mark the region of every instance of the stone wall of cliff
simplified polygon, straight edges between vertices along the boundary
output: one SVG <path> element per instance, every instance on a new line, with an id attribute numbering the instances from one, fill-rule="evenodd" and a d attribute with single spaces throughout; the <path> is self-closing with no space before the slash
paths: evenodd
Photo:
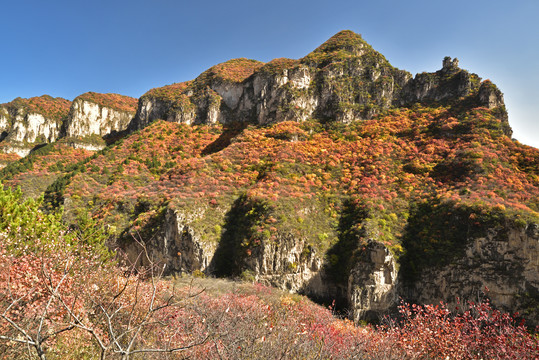
<path id="1" fill-rule="evenodd" d="M 402 291 L 406 297 L 420 303 L 437 303 L 442 300 L 452 306 L 457 306 L 459 301 L 476 301 L 480 298 L 488 296 L 494 306 L 508 312 L 518 312 L 529 320 L 531 325 L 539 325 L 539 308 L 537 302 L 537 296 L 539 292 L 539 226 L 534 223 L 519 226 L 511 225 L 490 228 L 485 236 L 476 237 L 468 239 L 464 256 L 458 258 L 447 265 L 439 267 L 430 267 L 422 270 L 411 286 L 405 287 Z"/>

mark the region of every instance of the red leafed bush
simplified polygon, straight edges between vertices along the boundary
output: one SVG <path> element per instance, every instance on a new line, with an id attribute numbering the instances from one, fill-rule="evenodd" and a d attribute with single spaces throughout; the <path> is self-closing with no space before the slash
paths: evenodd
<path id="1" fill-rule="evenodd" d="M 539 355 L 539 343 L 537 338 L 529 334 L 525 326 L 509 314 L 493 309 L 488 299 L 477 303 L 470 302 L 462 309 L 458 309 L 456 314 L 451 312 L 445 304 L 435 305 L 411 305 L 403 302 L 399 307 L 399 311 L 403 318 L 400 326 L 393 326 L 388 329 L 386 335 L 396 341 L 397 346 L 405 351 L 407 358 L 414 359 L 536 359 Z"/>

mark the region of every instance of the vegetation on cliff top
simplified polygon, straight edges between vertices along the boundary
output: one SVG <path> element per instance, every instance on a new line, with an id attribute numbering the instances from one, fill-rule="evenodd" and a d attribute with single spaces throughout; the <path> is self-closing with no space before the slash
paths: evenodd
<path id="1" fill-rule="evenodd" d="M 282 73 L 286 69 L 290 69 L 294 67 L 301 62 L 298 60 L 286 58 L 276 58 L 263 65 L 259 70 L 261 73 L 274 74 L 278 74 Z"/>
<path id="2" fill-rule="evenodd" d="M 86 101 L 92 102 L 101 106 L 124 112 L 135 113 L 137 108 L 138 103 L 138 99 L 127 96 L 116 94 L 110 93 L 104 94 L 102 93 L 88 92 L 78 96 L 74 101 L 78 99 Z"/>
<path id="3" fill-rule="evenodd" d="M 333 36 L 313 51 L 301 59 L 302 63 L 321 68 L 333 62 L 337 62 L 355 57 L 379 57 L 385 65 L 390 65 L 381 54 L 377 52 L 366 42 L 362 39 L 361 35 L 355 33 L 349 30 L 344 30 Z"/>
<path id="4" fill-rule="evenodd" d="M 232 82 L 233 83 L 239 83 L 245 80 L 264 65 L 264 63 L 256 60 L 241 58 L 232 59 L 212 67 L 200 75 L 195 81 L 205 81 L 213 79 Z"/>
<path id="5" fill-rule="evenodd" d="M 174 102 L 176 96 L 183 93 L 188 87 L 191 83 L 191 80 L 186 82 L 176 83 L 168 85 L 162 87 L 154 88 L 146 92 L 143 96 L 146 97 L 153 97 L 162 99 L 169 102 Z"/>
<path id="6" fill-rule="evenodd" d="M 70 101 L 59 97 L 55 98 L 48 95 L 43 95 L 39 97 L 34 97 L 26 99 L 22 98 L 17 98 L 10 102 L 2 105 L 10 109 L 21 109 L 27 113 L 35 113 L 43 115 L 45 118 L 57 121 L 64 119 L 68 115 L 71 103 Z"/>
<path id="7" fill-rule="evenodd" d="M 312 52 L 315 53 L 330 53 L 341 50 L 352 52 L 362 48 L 366 46 L 370 47 L 370 45 L 365 42 L 360 34 L 358 34 L 350 30 L 343 30 L 334 35 L 329 39 Z"/>

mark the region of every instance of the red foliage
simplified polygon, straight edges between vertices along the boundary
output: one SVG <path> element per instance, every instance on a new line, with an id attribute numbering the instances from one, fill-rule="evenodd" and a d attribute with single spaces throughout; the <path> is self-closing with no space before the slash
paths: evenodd
<path id="1" fill-rule="evenodd" d="M 539 157 L 538 152 L 510 140 L 496 130 L 500 122 L 484 109 L 475 109 L 457 118 L 449 109 L 441 107 L 394 110 L 376 119 L 355 122 L 347 126 L 325 129 L 315 123 L 284 122 L 263 128 L 250 126 L 237 135 L 228 146 L 217 152 L 205 152 L 223 131 L 222 126 L 188 126 L 159 121 L 128 138 L 111 152 L 97 157 L 88 164 L 89 172 L 76 175 L 66 194 L 101 199 L 99 213 L 106 218 L 117 202 L 135 201 L 143 194 L 155 204 L 170 202 L 182 203 L 194 201 L 215 206 L 230 206 L 229 201 L 241 193 L 273 203 L 288 199 L 299 205 L 303 200 L 346 196 L 361 200 L 373 210 L 393 217 L 393 228 L 383 231 L 383 240 L 395 246 L 406 223 L 407 204 L 427 198 L 453 202 L 458 205 L 475 206 L 535 214 L 539 195 L 538 178 L 533 165 Z M 93 185 L 89 188 L 81 185 L 90 181 Z M 456 123 L 449 130 L 443 126 Z"/>
<path id="2" fill-rule="evenodd" d="M 92 92 L 88 92 L 81 95 L 76 98 L 95 103 L 101 106 L 111 108 L 115 110 L 133 113 L 135 113 L 137 108 L 138 103 L 138 99 L 127 96 L 117 94 L 109 93 L 105 94 Z"/>
<path id="3" fill-rule="evenodd" d="M 230 60 L 212 67 L 201 75 L 203 77 L 216 78 L 232 82 L 242 82 L 250 76 L 265 64 L 259 61 L 243 58 L 239 58 Z"/>
<path id="4" fill-rule="evenodd" d="M 188 82 L 177 83 L 157 88 L 154 88 L 145 93 L 143 96 L 147 96 L 151 97 L 160 98 L 164 100 L 168 100 L 170 102 L 175 102 L 176 98 L 182 95 L 183 93 L 192 82 L 188 80 Z"/>
<path id="5" fill-rule="evenodd" d="M 284 58 L 278 58 L 272 60 L 264 65 L 260 68 L 260 72 L 272 74 L 279 73 L 286 69 L 290 69 L 294 67 L 299 64 L 299 60 Z"/>
<path id="6" fill-rule="evenodd" d="M 456 314 L 451 313 L 443 303 L 435 306 L 429 305 L 421 306 L 402 303 L 398 310 L 403 317 L 402 325 L 392 327 L 387 330 L 387 336 L 395 338 L 397 346 L 405 350 L 407 358 L 464 359 L 536 359 L 539 355 L 539 344 L 538 339 L 529 334 L 524 326 L 507 313 L 503 313 L 492 308 L 488 300 L 484 300 L 478 304 L 471 302 L 466 305 Z"/>
<path id="7" fill-rule="evenodd" d="M 9 103 L 5 104 L 9 107 L 21 108 L 25 109 L 27 113 L 36 113 L 41 114 L 46 118 L 54 120 L 60 120 L 64 118 L 68 115 L 71 103 L 70 101 L 59 97 L 55 98 L 48 95 L 41 95 L 43 96 L 25 99 L 21 98 L 17 98 Z"/>

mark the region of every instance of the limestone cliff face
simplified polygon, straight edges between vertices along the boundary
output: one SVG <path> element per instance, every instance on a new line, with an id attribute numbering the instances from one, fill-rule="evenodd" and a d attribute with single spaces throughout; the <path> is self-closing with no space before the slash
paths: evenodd
<path id="1" fill-rule="evenodd" d="M 435 303 L 443 301 L 455 306 L 458 299 L 462 301 L 475 300 L 483 296 L 486 288 L 486 294 L 495 306 L 509 312 L 517 311 L 528 319 L 532 325 L 537 325 L 539 321 L 539 314 L 534 300 L 539 292 L 539 225 L 531 223 L 523 228 L 503 228 L 491 229 L 485 237 L 469 239 L 465 256 L 442 268 L 430 268 L 423 271 L 412 287 L 403 291 L 411 298 L 421 303 Z"/>
<path id="2" fill-rule="evenodd" d="M 356 323 L 361 320 L 377 320 L 380 315 L 386 313 L 395 306 L 398 300 L 398 294 L 397 290 L 398 284 L 397 278 L 398 278 L 397 264 L 394 257 L 387 247 L 380 243 L 370 239 L 358 260 L 354 265 L 350 273 L 348 283 L 348 303 L 352 318 Z"/>
<path id="3" fill-rule="evenodd" d="M 288 234 L 281 236 L 278 240 L 264 241 L 245 256 L 235 256 L 234 260 L 238 267 L 250 273 L 256 280 L 293 292 L 305 292 L 322 296 L 324 291 L 320 276 L 323 260 L 320 254 L 303 239 L 298 239 Z M 146 250 L 150 259 L 154 262 L 164 265 L 167 273 L 203 271 L 208 274 L 213 274 L 216 270 L 216 256 L 223 256 L 223 252 L 218 249 L 219 243 L 209 240 L 204 230 L 196 221 L 207 215 L 203 206 L 194 210 L 173 209 L 169 208 L 161 220 L 159 229 L 154 233 L 153 237 L 145 242 Z M 148 264 L 148 260 L 141 245 L 135 241 L 127 241 L 122 247 L 131 261 L 140 265 Z"/>
<path id="4" fill-rule="evenodd" d="M 0 141 L 4 139 L 7 135 L 11 127 L 11 122 L 8 110 L 4 107 L 0 107 Z"/>
<path id="5" fill-rule="evenodd" d="M 116 94 L 105 94 L 90 92 L 78 96 L 72 103 L 69 114 L 63 126 L 65 132 L 61 135 L 68 137 L 71 141 L 73 147 L 91 150 L 97 150 L 102 149 L 105 145 L 100 139 L 126 130 L 135 115 L 137 100 L 129 97 Z"/>
<path id="6" fill-rule="evenodd" d="M 518 311 L 526 316 L 532 324 L 538 323 L 539 315 L 534 304 L 539 288 L 539 225 L 529 223 L 525 228 L 507 227 L 501 226 L 488 232 L 487 236 L 468 239 L 464 255 L 446 266 L 425 268 L 412 283 L 402 280 L 403 275 L 393 254 L 385 245 L 373 239 L 368 240 L 355 259 L 349 272 L 346 285 L 343 289 L 336 287 L 327 271 L 326 254 L 319 253 L 305 240 L 288 234 L 280 235 L 275 239 L 264 241 L 241 256 L 235 254 L 233 262 L 239 271 L 249 274 L 254 280 L 286 290 L 323 299 L 340 299 L 349 310 L 351 318 L 356 322 L 363 320 L 377 320 L 383 315 L 394 310 L 400 297 L 414 302 L 435 304 L 442 301 L 452 306 L 456 306 L 458 298 L 462 301 L 477 299 L 488 288 L 487 295 L 495 306 L 509 312 Z M 167 210 L 159 230 L 146 244 L 148 255 L 153 261 L 165 265 L 166 273 L 202 271 L 210 275 L 215 274 L 216 256 L 223 256 L 218 251 L 219 243 L 208 241 L 196 220 L 204 216 L 204 208 L 195 211 Z M 138 261 L 140 265 L 149 263 L 139 244 L 132 242 L 124 248 L 132 261 Z"/>
<path id="7" fill-rule="evenodd" d="M 345 306 L 350 308 L 352 316 L 355 320 L 374 319 L 379 315 L 387 312 L 396 305 L 398 294 L 398 276 L 396 260 L 387 247 L 373 239 L 369 240 L 354 263 L 342 286 L 335 284 L 334 279 L 328 272 L 327 254 L 311 244 L 306 238 L 283 231 L 272 237 L 261 240 L 255 245 L 247 245 L 253 238 L 254 233 L 250 233 L 251 223 L 239 225 L 241 214 L 246 213 L 248 217 L 254 208 L 248 204 L 244 207 L 235 202 L 230 209 L 221 209 L 219 214 L 207 214 L 209 208 L 205 206 L 193 207 L 189 210 L 170 206 L 159 221 L 158 229 L 153 231 L 151 236 L 145 237 L 145 250 L 138 241 L 129 240 L 122 244 L 122 248 L 128 255 L 130 261 L 139 265 L 149 265 L 149 259 L 163 267 L 166 273 L 191 272 L 200 271 L 210 275 L 240 277 L 253 280 L 292 292 L 305 294 L 315 298 L 331 301 L 336 299 Z M 217 223 L 223 225 L 223 229 L 213 237 L 209 236 L 208 227 L 213 229 Z M 230 221 L 227 225 L 224 214 L 228 214 Z"/>
<path id="8" fill-rule="evenodd" d="M 38 141 L 40 142 L 49 143 L 55 141 L 60 133 L 59 124 L 50 121 L 41 114 L 34 113 L 26 114 L 17 113 L 14 120 L 13 125 L 7 139 L 16 142 L 21 142 L 34 143 Z"/>
<path id="9" fill-rule="evenodd" d="M 40 97 L 25 99 L 18 98 L 9 103 L 0 106 L 0 114 L 1 148 L 3 153 L 12 153 L 24 157 L 37 145 L 53 142 L 59 137 L 61 130 L 62 122 L 66 117 L 70 102 L 64 99 L 59 98 L 55 98 L 45 95 Z"/>
<path id="10" fill-rule="evenodd" d="M 181 107 L 178 109 L 172 109 L 170 103 L 157 97 L 148 96 L 140 99 L 136 117 L 137 121 L 132 124 L 134 128 L 139 129 L 144 127 L 156 119 L 163 119 L 171 122 L 191 124 L 195 119 L 195 113 L 193 107 Z"/>
<path id="11" fill-rule="evenodd" d="M 257 281 L 267 283 L 279 288 L 294 292 L 301 292 L 316 295 L 324 291 L 316 280 L 322 268 L 323 259 L 312 246 L 309 246 L 305 240 L 298 239 L 289 234 L 287 234 L 274 241 L 264 241 L 260 246 L 256 247 L 250 255 L 244 259 L 242 268 L 251 271 Z"/>
<path id="12" fill-rule="evenodd" d="M 107 107 L 85 100 L 77 98 L 73 102 L 69 118 L 66 125 L 66 136 L 71 137 L 82 137 L 90 135 L 94 135 L 105 136 L 115 131 L 118 132 L 125 130 L 134 116 L 134 112 L 121 111 Z"/>
<path id="13" fill-rule="evenodd" d="M 412 282 L 402 281 L 406 274 L 402 273 L 392 253 L 382 244 L 374 240 L 370 240 L 354 263 L 349 275 L 347 301 L 351 316 L 355 322 L 362 320 L 378 320 L 380 316 L 394 310 L 399 298 L 422 304 L 438 304 L 441 300 L 451 307 L 457 306 L 458 301 L 464 302 L 488 296 L 494 306 L 504 311 L 512 313 L 518 312 L 526 318 L 531 326 L 539 325 L 539 315 L 536 301 L 539 290 L 539 225 L 530 222 L 525 227 L 501 226 L 489 230 L 487 236 L 468 239 L 464 255 L 443 267 L 436 266 L 425 269 Z"/>
<path id="14" fill-rule="evenodd" d="M 437 102 L 450 99 L 455 100 L 469 95 L 473 92 L 477 92 L 480 82 L 480 78 L 476 75 L 459 68 L 458 63 L 458 59 L 452 59 L 449 57 L 445 57 L 442 63 L 442 69 L 434 73 L 423 73 L 416 75 L 416 77 L 408 82 L 401 93 L 399 98 L 395 99 L 395 103 L 399 105 L 402 104 L 426 101 L 433 101 Z"/>

